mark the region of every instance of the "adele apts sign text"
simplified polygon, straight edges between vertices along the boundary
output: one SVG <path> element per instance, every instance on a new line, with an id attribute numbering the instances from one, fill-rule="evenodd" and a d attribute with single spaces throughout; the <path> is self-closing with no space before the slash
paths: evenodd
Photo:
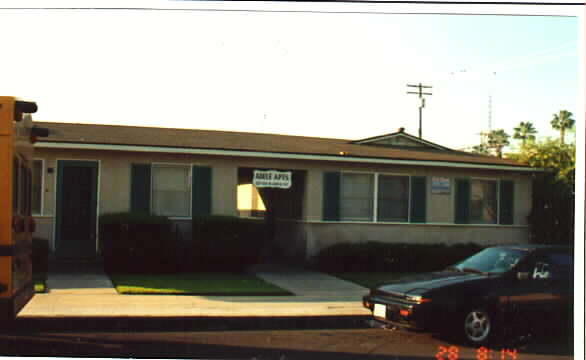
<path id="1" fill-rule="evenodd" d="M 274 188 L 289 189 L 292 184 L 292 173 L 273 170 L 254 170 L 253 177 L 253 185 L 259 188 Z"/>

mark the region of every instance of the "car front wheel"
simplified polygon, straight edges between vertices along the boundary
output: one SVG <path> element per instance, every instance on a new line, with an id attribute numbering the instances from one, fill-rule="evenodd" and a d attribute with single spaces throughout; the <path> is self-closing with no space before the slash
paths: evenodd
<path id="1" fill-rule="evenodd" d="M 485 310 L 480 308 L 473 308 L 465 313 L 463 323 L 463 327 L 465 338 L 470 342 L 477 345 L 489 343 L 495 339 L 497 332 L 497 325 L 495 319 L 492 314 Z"/>

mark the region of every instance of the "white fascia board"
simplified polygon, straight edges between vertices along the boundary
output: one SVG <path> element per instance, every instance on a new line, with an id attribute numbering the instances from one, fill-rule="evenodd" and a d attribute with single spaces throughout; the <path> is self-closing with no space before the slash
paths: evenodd
<path id="1" fill-rule="evenodd" d="M 199 155 L 226 156 L 249 157 L 277 159 L 304 160 L 345 162 L 377 164 L 410 165 L 422 166 L 478 169 L 529 172 L 543 171 L 543 169 L 521 166 L 522 167 L 502 165 L 481 164 L 440 161 L 406 160 L 344 156 L 280 153 L 253 151 L 227 150 L 217 149 L 206 149 L 171 147 L 124 145 L 96 144 L 69 143 L 65 142 L 44 142 L 40 141 L 35 144 L 35 148 L 110 151 L 142 152 L 180 154 Z"/>

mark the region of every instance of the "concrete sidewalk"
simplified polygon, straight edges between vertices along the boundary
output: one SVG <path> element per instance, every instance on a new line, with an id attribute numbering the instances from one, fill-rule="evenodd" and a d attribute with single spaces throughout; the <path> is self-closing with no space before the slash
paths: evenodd
<path id="1" fill-rule="evenodd" d="M 119 295 L 114 289 L 109 279 L 103 272 L 97 271 L 80 273 L 50 272 L 48 276 L 49 293 L 36 294 L 29 304 L 20 312 L 19 317 L 175 317 L 299 317 L 334 316 L 367 316 L 371 313 L 362 307 L 361 298 L 367 291 L 367 289 L 337 278 L 321 273 L 285 266 L 258 266 L 250 270 L 260 278 L 292 292 L 294 296 L 202 296 L 180 295 Z"/>

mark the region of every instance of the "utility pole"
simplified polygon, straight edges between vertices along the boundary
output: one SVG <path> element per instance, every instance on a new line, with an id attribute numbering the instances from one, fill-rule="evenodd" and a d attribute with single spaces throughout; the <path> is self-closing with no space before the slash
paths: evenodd
<path id="1" fill-rule="evenodd" d="M 414 94 L 418 95 L 419 99 L 419 138 L 422 138 L 422 110 L 425 105 L 425 99 L 422 95 L 432 95 L 432 93 L 423 92 L 423 89 L 429 89 L 433 87 L 431 86 L 423 85 L 420 83 L 417 85 L 413 85 L 409 84 L 406 86 L 411 87 L 419 88 L 417 92 L 406 92 L 409 94 Z"/>

